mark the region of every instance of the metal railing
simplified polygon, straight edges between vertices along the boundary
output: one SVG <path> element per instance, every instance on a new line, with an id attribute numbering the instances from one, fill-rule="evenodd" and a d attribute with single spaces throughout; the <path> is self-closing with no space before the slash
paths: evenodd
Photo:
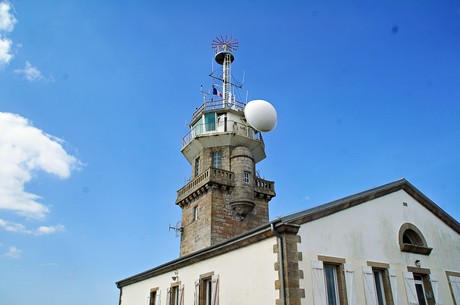
<path id="1" fill-rule="evenodd" d="M 238 135 L 244 136 L 254 140 L 263 141 L 261 133 L 253 128 L 247 125 L 243 124 L 239 122 L 231 121 L 223 121 L 219 122 L 214 122 L 210 123 L 198 124 L 194 125 L 191 131 L 186 134 L 182 139 L 182 149 L 188 144 L 196 137 L 202 135 L 209 134 L 228 133 L 232 133 Z"/>
<path id="2" fill-rule="evenodd" d="M 215 100 L 205 101 L 201 106 L 196 109 L 192 116 L 192 121 L 194 121 L 202 112 L 206 111 L 221 110 L 226 109 L 243 110 L 245 106 L 245 103 L 238 101 L 235 99 L 231 99 L 231 101 L 225 101 L 222 99 L 218 100 Z"/>

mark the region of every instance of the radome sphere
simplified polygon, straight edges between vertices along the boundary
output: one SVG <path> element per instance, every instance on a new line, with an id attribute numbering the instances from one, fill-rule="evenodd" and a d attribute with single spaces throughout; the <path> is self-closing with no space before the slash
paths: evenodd
<path id="1" fill-rule="evenodd" d="M 275 109 L 269 102 L 262 100 L 252 100 L 244 107 L 244 112 L 246 119 L 250 126 L 259 131 L 263 132 L 267 132 L 271 131 L 276 127 L 277 123 L 277 114 Z"/>

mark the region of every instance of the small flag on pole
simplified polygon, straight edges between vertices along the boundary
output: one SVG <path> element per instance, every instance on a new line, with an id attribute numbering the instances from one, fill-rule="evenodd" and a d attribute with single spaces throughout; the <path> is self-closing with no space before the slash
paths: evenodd
<path id="1" fill-rule="evenodd" d="M 223 96 L 222 93 L 221 93 L 217 90 L 218 89 L 213 86 L 213 95 L 217 95 L 221 97 Z"/>

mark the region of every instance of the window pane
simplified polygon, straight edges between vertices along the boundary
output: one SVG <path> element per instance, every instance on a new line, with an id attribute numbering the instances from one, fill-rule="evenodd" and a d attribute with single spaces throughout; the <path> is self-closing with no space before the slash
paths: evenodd
<path id="1" fill-rule="evenodd" d="M 328 265 L 330 266 L 325 265 L 324 267 L 325 277 L 326 288 L 328 305 L 337 305 L 339 304 L 339 300 L 337 282 L 336 266 L 334 266 Z"/>
<path id="2" fill-rule="evenodd" d="M 214 131 L 215 129 L 216 114 L 214 113 L 209 113 L 205 114 L 205 125 L 206 131 Z"/>
<path id="3" fill-rule="evenodd" d="M 381 305 L 385 305 L 384 287 L 383 284 L 383 272 L 379 270 L 376 270 L 372 272 L 374 272 L 374 276 L 376 289 L 378 304 Z"/>
<path id="4" fill-rule="evenodd" d="M 219 152 L 214 152 L 213 155 L 213 167 L 216 168 L 221 168 L 221 153 Z"/>
<path id="5" fill-rule="evenodd" d="M 193 221 L 196 221 L 198 218 L 198 208 L 197 206 L 193 208 Z"/>
<path id="6" fill-rule="evenodd" d="M 206 305 L 211 305 L 212 291 L 212 285 L 211 280 L 207 280 L 206 283 Z"/>
<path id="7" fill-rule="evenodd" d="M 200 120 L 196 122 L 192 128 L 192 134 L 193 136 L 197 136 L 203 133 L 203 119 L 201 118 Z"/>
<path id="8" fill-rule="evenodd" d="M 198 176 L 200 172 L 200 157 L 197 157 L 195 161 L 195 176 Z"/>
<path id="9" fill-rule="evenodd" d="M 426 305 L 426 301 L 425 296 L 424 289 L 422 284 L 417 284 L 416 282 L 416 288 L 417 296 L 419 303 L 419 305 Z"/>
<path id="10" fill-rule="evenodd" d="M 246 171 L 244 173 L 244 182 L 245 184 L 249 184 L 250 182 L 250 173 Z"/>

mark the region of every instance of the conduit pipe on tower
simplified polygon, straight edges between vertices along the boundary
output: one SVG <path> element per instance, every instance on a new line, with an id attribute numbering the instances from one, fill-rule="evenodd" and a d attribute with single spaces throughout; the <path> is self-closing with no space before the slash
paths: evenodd
<path id="1" fill-rule="evenodd" d="M 282 236 L 279 233 L 276 229 L 275 225 L 275 221 L 270 223 L 271 229 L 272 231 L 277 238 L 277 239 L 279 258 L 280 281 L 281 305 L 286 303 L 285 298 L 285 285 L 284 264 L 284 244 Z M 280 217 L 276 222 L 281 222 L 281 221 Z"/>

